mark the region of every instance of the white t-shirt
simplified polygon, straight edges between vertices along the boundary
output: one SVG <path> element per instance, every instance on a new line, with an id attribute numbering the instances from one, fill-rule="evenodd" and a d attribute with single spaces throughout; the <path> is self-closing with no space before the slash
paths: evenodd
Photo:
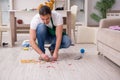
<path id="1" fill-rule="evenodd" d="M 62 25 L 63 23 L 63 19 L 61 15 L 62 14 L 57 13 L 59 12 L 53 11 L 50 13 L 52 14 L 53 24 L 56 26 Z M 35 29 L 36 31 L 37 26 L 39 23 L 43 23 L 43 21 L 41 19 L 39 14 L 36 14 L 33 18 L 30 24 L 30 29 Z M 51 19 L 49 23 L 50 24 L 45 25 L 51 28 L 53 27 L 51 21 Z"/>

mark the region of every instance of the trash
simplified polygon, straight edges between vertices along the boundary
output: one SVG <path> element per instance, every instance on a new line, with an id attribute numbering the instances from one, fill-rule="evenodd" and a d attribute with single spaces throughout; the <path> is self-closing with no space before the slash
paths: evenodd
<path id="1" fill-rule="evenodd" d="M 23 50 L 29 50 L 30 44 L 29 40 L 24 40 L 22 44 Z"/>
<path id="2" fill-rule="evenodd" d="M 8 46 L 8 43 L 4 42 L 2 44 L 3 47 Z"/>
<path id="3" fill-rule="evenodd" d="M 24 40 L 22 44 L 22 47 L 30 47 L 30 43 L 29 40 Z"/>

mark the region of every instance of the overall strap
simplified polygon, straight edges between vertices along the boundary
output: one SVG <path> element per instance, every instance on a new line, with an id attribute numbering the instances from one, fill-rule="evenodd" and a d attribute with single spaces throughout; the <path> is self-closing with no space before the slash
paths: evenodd
<path id="1" fill-rule="evenodd" d="M 51 22 L 54 30 L 56 28 L 54 24 L 53 25 L 53 20 L 51 16 Z"/>
<path id="2" fill-rule="evenodd" d="M 56 28 L 57 27 L 53 24 L 53 20 L 51 16 L 51 21 L 53 28 L 55 34 Z M 62 35 L 66 35 L 66 32 L 62 32 Z"/>

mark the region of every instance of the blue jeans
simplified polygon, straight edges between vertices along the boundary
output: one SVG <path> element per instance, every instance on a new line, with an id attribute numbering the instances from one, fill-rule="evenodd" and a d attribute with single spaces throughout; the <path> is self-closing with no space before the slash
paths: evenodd
<path id="1" fill-rule="evenodd" d="M 45 54 L 45 49 L 44 44 L 47 43 L 51 44 L 50 49 L 50 50 L 54 50 L 56 45 L 56 36 L 52 36 L 54 35 L 49 34 L 47 27 L 45 24 L 38 24 L 36 31 L 36 37 L 38 42 L 38 46 Z M 62 38 L 62 39 L 61 43 L 60 48 L 68 48 L 71 44 L 71 40 L 67 35 L 63 35 Z"/>

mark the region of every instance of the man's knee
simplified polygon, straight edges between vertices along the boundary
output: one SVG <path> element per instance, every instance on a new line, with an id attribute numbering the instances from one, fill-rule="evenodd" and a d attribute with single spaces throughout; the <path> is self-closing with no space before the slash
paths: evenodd
<path id="1" fill-rule="evenodd" d="M 68 48 L 71 44 L 71 39 L 66 35 L 64 36 L 63 37 L 63 41 L 65 46 L 63 47 Z"/>
<path id="2" fill-rule="evenodd" d="M 36 31 L 37 34 L 42 34 L 46 33 L 47 29 L 46 25 L 44 24 L 38 24 Z"/>

